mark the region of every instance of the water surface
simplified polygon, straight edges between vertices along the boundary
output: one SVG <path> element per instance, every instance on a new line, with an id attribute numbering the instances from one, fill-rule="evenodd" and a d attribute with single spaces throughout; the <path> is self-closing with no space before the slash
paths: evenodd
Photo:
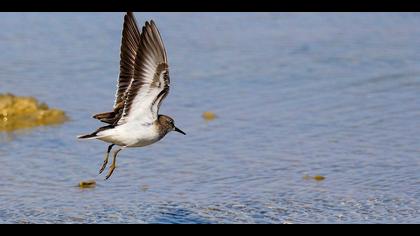
<path id="1" fill-rule="evenodd" d="M 107 146 L 99 141 L 83 142 L 75 140 L 76 136 L 96 129 L 100 124 L 89 117 L 94 113 L 108 111 L 112 106 L 118 70 L 122 13 L 0 13 L 0 91 L 35 97 L 53 107 L 64 109 L 72 120 L 63 125 L 39 128 L 0 135 L 0 223 L 420 223 L 420 39 L 420 14 L 278 13 L 136 13 L 139 23 L 153 18 L 159 27 L 167 48 L 171 69 L 171 91 L 159 112 L 173 116 L 177 126 L 187 132 L 186 136 L 171 132 L 163 141 L 145 148 L 126 150 L 120 153 L 116 170 L 109 182 L 97 174 Z M 96 189 L 81 189 L 75 187 L 80 180 L 97 179 Z M 219 117 L 211 122 L 205 122 L 200 115 L 205 111 L 214 111 Z M 325 181 L 305 180 L 304 175 L 321 175 L 326 177 Z"/>

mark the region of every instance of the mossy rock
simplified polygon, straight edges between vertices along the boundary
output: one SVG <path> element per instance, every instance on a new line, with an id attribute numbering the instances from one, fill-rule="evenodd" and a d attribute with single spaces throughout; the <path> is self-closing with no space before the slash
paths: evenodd
<path id="1" fill-rule="evenodd" d="M 24 97 L 16 96 L 12 94 L 0 94 L 0 131 L 4 131 L 8 132 L 13 131 L 18 129 L 29 128 L 40 126 L 48 125 L 61 124 L 68 120 L 68 118 L 63 110 L 56 109 L 52 109 L 48 107 L 45 103 L 39 103 L 35 98 L 31 97 Z"/>

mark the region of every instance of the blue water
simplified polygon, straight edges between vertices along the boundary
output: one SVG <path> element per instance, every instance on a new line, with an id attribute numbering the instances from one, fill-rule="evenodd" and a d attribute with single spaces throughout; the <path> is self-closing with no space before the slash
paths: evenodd
<path id="1" fill-rule="evenodd" d="M 34 96 L 53 107 L 64 109 L 72 120 L 62 125 L 0 134 L 0 223 L 420 223 L 420 18 L 420 14 L 399 13 L 136 13 L 139 25 L 148 19 L 155 19 L 168 50 L 171 74 L 171 91 L 161 108 L 161 113 L 170 115 L 187 135 L 171 133 L 160 142 L 144 148 L 125 150 L 119 154 L 118 167 L 109 181 L 104 181 L 98 173 L 107 145 L 99 141 L 81 142 L 75 136 L 95 130 L 101 124 L 90 118 L 93 113 L 109 111 L 113 103 L 118 70 L 122 13 L 0 13 L 0 93 Z M 80 180 L 97 180 L 97 188 L 83 189 L 75 187 Z M 204 111 L 213 111 L 219 117 L 209 123 L 200 116 Z M 304 179 L 306 175 L 322 175 L 327 179 L 320 181 Z"/>

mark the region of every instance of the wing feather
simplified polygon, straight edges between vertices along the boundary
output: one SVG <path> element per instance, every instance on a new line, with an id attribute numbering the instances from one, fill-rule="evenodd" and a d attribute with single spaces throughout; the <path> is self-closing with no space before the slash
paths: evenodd
<path id="1" fill-rule="evenodd" d="M 135 17 L 132 12 L 127 12 L 124 18 L 124 22 L 123 26 L 120 53 L 120 72 L 115 95 L 115 100 L 112 112 L 99 113 L 92 117 L 106 123 L 111 124 L 115 124 L 121 118 L 128 89 L 130 87 L 134 74 L 134 66 L 138 50 L 141 35 L 137 25 Z"/>
<path id="2" fill-rule="evenodd" d="M 121 47 L 120 58 L 120 73 L 115 98 L 114 108 L 118 107 L 119 103 L 125 100 L 126 92 L 127 92 L 134 75 L 134 65 L 138 50 L 138 46 L 140 42 L 141 35 L 136 22 L 135 16 L 129 11 L 124 18 L 124 25 L 122 35 Z"/>
<path id="3" fill-rule="evenodd" d="M 133 79 L 127 91 L 122 116 L 118 123 L 120 125 L 130 121 L 134 121 L 144 123 L 153 123 L 157 118 L 160 105 L 169 92 L 170 79 L 169 78 L 169 68 L 166 51 L 160 34 L 154 22 L 150 22 L 146 22 L 145 25 L 142 29 L 138 50 L 135 58 Z"/>

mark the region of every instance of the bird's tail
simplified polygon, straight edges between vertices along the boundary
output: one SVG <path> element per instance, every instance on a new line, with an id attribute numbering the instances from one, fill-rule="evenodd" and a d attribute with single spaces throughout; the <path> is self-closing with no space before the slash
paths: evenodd
<path id="1" fill-rule="evenodd" d="M 78 139 L 96 139 L 97 137 L 96 133 L 91 133 L 93 134 L 81 135 L 77 136 Z"/>
<path id="2" fill-rule="evenodd" d="M 90 134 L 77 136 L 78 139 L 86 139 L 86 140 L 99 138 L 104 136 L 102 135 L 104 134 L 99 133 L 101 132 L 109 129 L 111 129 L 115 127 L 112 125 L 107 125 L 109 126 L 105 126 L 101 127 L 94 132 Z"/>

